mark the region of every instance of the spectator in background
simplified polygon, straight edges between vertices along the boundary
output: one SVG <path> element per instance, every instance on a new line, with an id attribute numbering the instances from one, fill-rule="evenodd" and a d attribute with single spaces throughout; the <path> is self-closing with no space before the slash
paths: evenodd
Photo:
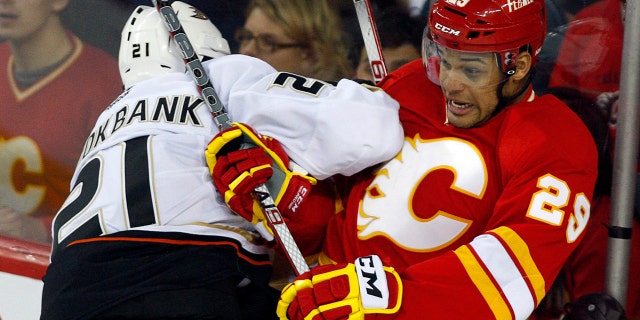
<path id="1" fill-rule="evenodd" d="M 122 88 L 116 60 L 106 53 L 85 43 L 63 27 L 59 15 L 68 4 L 68 0 L 0 0 L 0 38 L 7 40 L 0 45 L 0 97 L 0 212 L 0 234 L 40 241 L 48 241 L 48 231 L 51 219 L 61 206 L 68 192 L 70 180 L 85 140 L 102 108 L 121 92 Z"/>
<path id="2" fill-rule="evenodd" d="M 573 20 L 576 13 L 582 9 L 599 0 L 583 0 L 579 1 L 573 0 L 544 0 L 547 7 L 547 34 L 536 70 L 533 81 L 534 90 L 545 90 L 548 85 L 550 76 L 553 69 L 560 50 L 561 45 L 567 29 Z"/>
<path id="3" fill-rule="evenodd" d="M 350 77 L 353 73 L 348 57 L 348 50 L 345 40 L 346 36 L 343 32 L 341 19 L 337 11 L 330 7 L 326 0 L 309 1 L 289 0 L 253 0 L 247 5 L 246 19 L 243 27 L 237 30 L 235 39 L 239 44 L 239 53 L 256 57 L 267 62 L 279 71 L 285 71 L 308 77 L 325 80 L 337 80 Z"/>
<path id="4" fill-rule="evenodd" d="M 429 8 L 430 10 L 432 3 L 436 0 L 398 0 L 397 2 L 407 10 L 409 14 L 413 17 L 420 17 L 426 20 L 428 16 Z"/>
<path id="5" fill-rule="evenodd" d="M 413 60 L 421 57 L 421 51 L 422 32 L 425 26 L 426 20 L 419 20 L 411 18 L 408 13 L 398 6 L 391 6 L 384 9 L 375 19 L 377 29 L 385 63 L 388 72 L 392 72 L 401 66 Z M 356 69 L 355 78 L 373 81 L 373 77 L 366 49 L 363 45 L 360 56 L 359 63 Z"/>
<path id="6" fill-rule="evenodd" d="M 69 3 L 63 12 L 61 12 L 60 17 L 65 27 L 70 30 L 85 43 L 101 49 L 109 53 L 112 57 L 117 58 L 119 44 L 122 27 L 125 23 L 131 11 L 136 7 L 131 1 L 119 0 L 68 0 Z M 152 0 L 140 1 L 145 2 L 149 5 Z M 91 24 L 86 22 L 91 20 Z"/>
<path id="7" fill-rule="evenodd" d="M 560 27 L 565 26 L 574 20 L 575 15 L 581 10 L 600 0 L 545 0 L 545 4 L 547 7 L 547 32 L 551 32 L 558 29 Z"/>
<path id="8" fill-rule="evenodd" d="M 594 101 L 598 95 L 604 92 L 614 92 L 619 90 L 620 72 L 622 56 L 623 34 L 623 19 L 626 0 L 601 0 L 590 5 L 577 13 L 573 21 L 567 30 L 562 43 L 555 66 L 550 77 L 549 86 L 573 87 L 579 90 Z"/>
<path id="9" fill-rule="evenodd" d="M 354 2 L 345 0 L 327 0 L 332 8 L 337 8 L 340 15 L 345 33 L 349 44 L 348 57 L 354 69 L 356 69 L 360 61 L 361 50 L 363 45 L 363 38 L 356 12 Z M 375 17 L 378 17 L 380 12 L 391 10 L 390 7 L 394 7 L 399 10 L 409 14 L 409 10 L 402 1 L 390 0 L 370 0 L 370 6 Z M 421 20 L 417 17 L 412 18 L 416 19 Z"/>

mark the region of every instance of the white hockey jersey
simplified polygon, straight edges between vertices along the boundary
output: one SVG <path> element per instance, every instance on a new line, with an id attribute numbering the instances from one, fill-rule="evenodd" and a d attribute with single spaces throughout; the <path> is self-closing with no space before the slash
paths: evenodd
<path id="1" fill-rule="evenodd" d="M 119 96 L 101 115 L 86 142 L 71 183 L 71 192 L 53 222 L 54 250 L 73 241 L 127 230 L 168 231 L 229 237 L 238 240 L 245 249 L 255 253 L 263 253 L 265 249 L 252 243 L 254 226 L 229 210 L 214 188 L 204 156 L 204 150 L 218 130 L 190 75 L 175 73 L 140 82 Z M 335 86 L 322 81 L 276 71 L 267 64 L 257 59 L 241 55 L 231 55 L 202 63 L 231 120 L 248 124 L 261 133 L 278 139 L 293 160 L 320 180 L 335 174 L 350 175 L 394 156 L 403 144 L 403 131 L 399 121 L 397 102 L 380 90 L 366 87 L 349 80 L 342 80 Z"/>

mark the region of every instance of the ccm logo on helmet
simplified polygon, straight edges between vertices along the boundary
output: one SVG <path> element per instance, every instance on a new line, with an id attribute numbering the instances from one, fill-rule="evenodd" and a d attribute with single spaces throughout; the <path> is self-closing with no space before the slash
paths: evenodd
<path id="1" fill-rule="evenodd" d="M 458 36 L 460 35 L 460 31 L 456 30 L 453 29 L 436 22 L 435 27 L 436 29 L 441 31 L 445 33 L 453 35 Z"/>

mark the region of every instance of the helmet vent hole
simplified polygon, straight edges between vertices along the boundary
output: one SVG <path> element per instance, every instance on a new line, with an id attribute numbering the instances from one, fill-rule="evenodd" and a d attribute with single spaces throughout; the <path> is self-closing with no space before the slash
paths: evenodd
<path id="1" fill-rule="evenodd" d="M 161 65 L 163 64 L 159 65 L 162 67 L 160 68 L 171 69 L 171 67 L 167 65 Z"/>
<path id="2" fill-rule="evenodd" d="M 470 31 L 467 36 L 467 38 L 471 39 L 478 38 L 480 35 L 480 33 L 476 31 Z"/>
<path id="3" fill-rule="evenodd" d="M 462 17 L 466 17 L 468 16 L 464 13 L 456 10 L 450 7 L 445 7 L 444 9 L 449 11 L 453 13 Z"/>

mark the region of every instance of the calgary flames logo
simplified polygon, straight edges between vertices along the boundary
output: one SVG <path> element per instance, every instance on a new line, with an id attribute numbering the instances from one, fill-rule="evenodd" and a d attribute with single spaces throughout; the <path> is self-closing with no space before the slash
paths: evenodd
<path id="1" fill-rule="evenodd" d="M 378 171 L 375 178 L 369 186 L 366 194 L 360 205 L 359 215 L 357 220 L 360 238 L 365 239 L 377 236 L 384 236 L 406 250 L 424 252 L 437 250 L 455 241 L 470 227 L 471 221 L 443 211 L 434 212 L 429 219 L 420 218 L 414 213 L 413 198 L 416 190 L 423 180 L 431 171 L 444 169 L 452 171 L 455 176 L 450 192 L 459 192 L 472 197 L 481 198 L 486 188 L 487 174 L 484 162 L 478 150 L 467 141 L 455 139 L 422 140 L 417 137 L 413 139 L 406 139 L 401 152 Z"/>
<path id="2" fill-rule="evenodd" d="M 7 205 L 20 212 L 31 213 L 35 211 L 45 198 L 46 188 L 42 183 L 44 170 L 42 156 L 37 143 L 30 138 L 25 136 L 18 136 L 7 139 L 0 136 L 0 205 Z"/>

